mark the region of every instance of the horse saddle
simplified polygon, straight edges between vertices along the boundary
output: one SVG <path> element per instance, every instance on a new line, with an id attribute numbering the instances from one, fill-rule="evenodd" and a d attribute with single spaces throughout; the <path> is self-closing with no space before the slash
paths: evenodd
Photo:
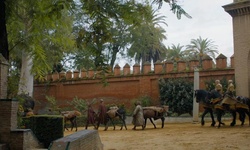
<path id="1" fill-rule="evenodd" d="M 143 107 L 143 109 L 150 109 L 160 113 L 164 112 L 164 108 L 160 107 L 152 106 L 148 106 L 150 107 Z"/>
<path id="2" fill-rule="evenodd" d="M 111 107 L 113 108 L 109 108 L 111 109 L 107 111 L 108 116 L 112 118 L 114 118 L 116 115 L 118 108 L 119 107 Z"/>

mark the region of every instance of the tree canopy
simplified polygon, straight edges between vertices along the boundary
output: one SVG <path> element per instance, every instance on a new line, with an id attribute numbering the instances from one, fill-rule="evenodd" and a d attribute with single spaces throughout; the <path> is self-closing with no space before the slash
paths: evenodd
<path id="1" fill-rule="evenodd" d="M 42 79 L 46 74 L 56 70 L 53 66 L 64 65 L 65 61 L 70 57 L 75 58 L 75 62 L 80 62 L 78 68 L 87 66 L 82 65 L 88 63 L 90 67 L 100 68 L 101 70 L 105 69 L 107 65 L 114 65 L 114 60 L 118 52 L 124 53 L 121 51 L 126 49 L 131 37 L 131 33 L 130 29 L 138 27 L 146 19 L 150 19 L 144 16 L 147 12 L 151 18 L 152 23 L 155 25 L 154 19 L 163 19 L 154 16 L 155 14 L 149 14 L 147 1 L 140 1 L 128 0 L 124 1 L 116 0 L 90 0 L 45 0 L 41 1 L 27 0 L 21 0 L 17 1 L 13 0 L 4 0 L 0 2 L 0 15 L 1 19 L 0 26 L 0 51 L 7 60 L 10 60 L 11 68 L 15 70 L 20 70 L 20 78 L 24 81 L 18 85 L 25 85 L 22 87 L 31 87 L 25 80 L 29 79 L 33 81 L 31 77 Z M 162 33 L 164 33 L 163 29 L 159 27 L 148 26 L 153 29 L 150 34 L 155 36 L 147 47 L 146 52 L 151 55 L 148 59 L 159 59 L 163 46 L 160 41 L 165 38 Z M 172 12 L 177 14 L 177 19 L 182 15 L 191 18 L 182 8 L 178 6 L 177 1 L 164 1 L 170 5 Z M 154 3 L 161 7 L 163 1 L 155 0 Z M 83 56 L 86 63 L 82 63 L 80 56 Z"/>

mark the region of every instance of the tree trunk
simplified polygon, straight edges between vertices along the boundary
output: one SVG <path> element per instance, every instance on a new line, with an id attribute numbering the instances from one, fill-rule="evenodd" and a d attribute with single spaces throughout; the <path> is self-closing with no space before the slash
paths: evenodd
<path id="1" fill-rule="evenodd" d="M 6 19 L 5 12 L 5 0 L 0 0 L 0 52 L 6 60 L 9 60 L 9 56 L 8 43 L 7 37 L 6 22 L 5 17 Z"/>
<path id="2" fill-rule="evenodd" d="M 27 53 L 23 51 L 22 58 L 22 63 L 20 79 L 19 84 L 18 94 L 24 93 L 29 95 L 29 96 L 33 97 L 33 78 L 34 78 L 32 74 L 31 75 L 32 62 L 32 58 Z"/>

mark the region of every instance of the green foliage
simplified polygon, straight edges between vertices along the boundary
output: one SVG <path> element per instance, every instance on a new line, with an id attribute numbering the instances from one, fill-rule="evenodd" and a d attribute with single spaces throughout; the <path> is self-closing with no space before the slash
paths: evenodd
<path id="1" fill-rule="evenodd" d="M 49 107 L 50 111 L 55 112 L 59 111 L 58 110 L 58 106 L 57 101 L 54 96 L 46 96 L 46 100 L 48 101 L 49 105 Z"/>
<path id="2" fill-rule="evenodd" d="M 56 116 L 48 115 L 44 116 L 37 115 L 32 117 L 31 116 L 27 122 L 26 127 L 27 128 L 31 129 L 36 136 L 39 141 L 39 142 L 43 143 L 45 148 L 48 148 L 51 142 L 64 136 L 64 124 L 63 117 L 61 116 Z"/>
<path id="3" fill-rule="evenodd" d="M 15 1 L 11 0 L 6 3 L 7 21 L 8 41 L 10 52 L 10 59 L 11 65 L 21 70 L 23 55 L 24 54 L 28 55 L 32 60 L 32 67 L 31 71 L 36 78 L 43 79 L 44 75 L 52 71 L 52 68 L 55 63 L 59 63 L 63 58 L 64 53 L 66 53 L 70 50 L 72 51 L 74 44 L 72 32 L 72 27 L 73 21 L 72 16 L 70 16 L 68 12 L 70 1 L 50 1 L 46 0 L 42 1 L 24 0 Z"/>
<path id="4" fill-rule="evenodd" d="M 163 34 L 166 32 L 159 24 L 162 23 L 166 25 L 165 20 L 165 16 L 158 16 L 160 15 L 156 13 L 158 11 L 153 10 L 152 6 L 148 5 L 142 5 L 144 10 L 142 14 L 141 15 L 141 21 L 138 25 L 130 26 L 129 30 L 131 34 L 131 46 L 128 50 L 128 55 L 131 57 L 135 57 L 135 62 L 144 64 L 146 62 L 152 62 L 150 61 L 156 62 L 157 60 L 161 60 L 163 59 L 166 52 L 166 48 L 162 42 L 167 37 Z"/>
<path id="5" fill-rule="evenodd" d="M 163 79 L 159 80 L 160 96 L 161 103 L 169 106 L 169 112 L 176 113 L 179 115 L 187 113 L 192 114 L 193 104 L 193 83 L 188 80 L 189 79 L 183 78 L 179 78 L 181 79 L 166 79 L 168 80 Z"/>
<path id="6" fill-rule="evenodd" d="M 19 128 L 23 128 L 24 124 L 23 125 L 24 120 L 23 122 L 23 117 L 28 110 L 31 106 L 31 105 L 30 101 L 34 101 L 34 99 L 27 94 L 26 94 L 22 93 L 24 94 L 20 94 L 16 96 L 15 95 L 15 99 L 17 99 L 19 103 L 17 114 L 17 127 Z"/>
<path id="7" fill-rule="evenodd" d="M 152 99 L 148 96 L 142 96 L 140 97 L 139 97 L 135 99 L 132 100 L 133 105 L 136 103 L 134 102 L 140 101 L 142 106 L 142 107 L 146 107 L 151 105 L 152 103 Z"/>
<path id="8" fill-rule="evenodd" d="M 76 97 L 74 97 L 72 101 L 69 102 L 70 105 L 74 106 L 74 108 L 81 112 L 88 110 L 87 109 L 87 105 L 86 100 Z"/>
<path id="9" fill-rule="evenodd" d="M 8 79 L 7 96 L 8 98 L 12 98 L 16 97 L 16 96 L 18 92 L 18 85 L 20 77 L 20 74 L 18 70 L 16 69 L 10 69 Z"/>

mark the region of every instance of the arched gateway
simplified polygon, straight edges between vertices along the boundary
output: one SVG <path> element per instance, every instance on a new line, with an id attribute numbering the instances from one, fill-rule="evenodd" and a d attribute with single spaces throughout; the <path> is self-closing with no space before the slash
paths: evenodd
<path id="1" fill-rule="evenodd" d="M 234 48 L 234 56 L 235 74 L 236 86 L 237 86 L 236 90 L 236 94 L 238 95 L 250 97 L 250 0 L 234 0 L 234 2 L 230 4 L 223 6 L 223 7 L 227 13 L 228 12 L 232 17 L 233 21 L 233 28 Z"/>

